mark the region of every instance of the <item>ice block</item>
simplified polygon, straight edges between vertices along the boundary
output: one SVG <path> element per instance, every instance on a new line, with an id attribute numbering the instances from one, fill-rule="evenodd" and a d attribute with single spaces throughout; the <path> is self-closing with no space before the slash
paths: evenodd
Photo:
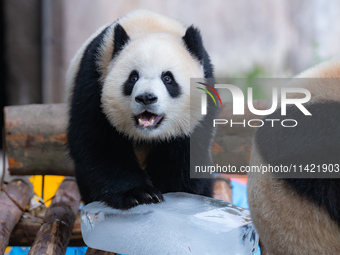
<path id="1" fill-rule="evenodd" d="M 130 255 L 179 255 L 183 254 L 200 255 L 208 254 L 215 255 L 237 254 L 244 255 L 256 253 L 258 245 L 258 236 L 249 215 L 249 211 L 231 204 L 227 202 L 207 197 L 185 193 L 168 193 L 164 195 L 165 202 L 148 205 L 140 205 L 129 210 L 117 210 L 98 202 L 90 203 L 83 208 L 81 214 L 81 227 L 84 241 L 89 247 L 107 251 Z"/>

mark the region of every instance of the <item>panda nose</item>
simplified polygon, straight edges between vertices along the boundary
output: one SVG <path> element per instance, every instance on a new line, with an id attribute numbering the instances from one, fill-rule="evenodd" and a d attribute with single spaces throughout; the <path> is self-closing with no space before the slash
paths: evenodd
<path id="1" fill-rule="evenodd" d="M 151 104 L 156 103 L 158 99 L 154 94 L 150 93 L 146 93 L 139 95 L 135 97 L 135 101 L 138 103 L 145 105 L 147 105 Z"/>

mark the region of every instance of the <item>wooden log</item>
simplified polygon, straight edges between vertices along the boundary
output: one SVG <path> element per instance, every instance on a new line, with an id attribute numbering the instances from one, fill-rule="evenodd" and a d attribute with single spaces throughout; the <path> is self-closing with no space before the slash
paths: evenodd
<path id="1" fill-rule="evenodd" d="M 29 181 L 22 179 L 16 179 L 11 182 L 5 187 L 5 191 L 0 194 L 0 254 L 4 254 L 5 249 L 8 244 L 10 235 L 14 227 L 20 219 L 23 212 L 8 196 L 9 195 L 21 208 L 25 208 L 33 194 L 33 189 L 32 185 Z"/>
<path id="2" fill-rule="evenodd" d="M 19 222 L 14 228 L 11 234 L 9 241 L 9 246 L 30 246 L 33 244 L 37 234 L 42 224 L 33 221 L 29 219 L 22 218 Z M 72 230 L 72 234 L 68 246 L 86 246 L 82 238 L 81 229 L 80 212 L 79 210 Z"/>
<path id="3" fill-rule="evenodd" d="M 232 187 L 230 181 L 230 179 L 222 174 L 219 174 L 215 179 L 213 193 L 213 198 L 218 199 L 232 203 Z"/>
<path id="4" fill-rule="evenodd" d="M 54 255 L 65 254 L 69 241 L 71 237 L 71 233 L 78 210 L 80 202 L 80 196 L 78 188 L 74 178 L 66 178 L 60 185 L 52 201 L 50 206 L 47 210 L 44 219 L 44 223 L 40 228 L 33 244 L 30 250 L 29 254 L 36 255 L 43 254 Z"/>
<path id="5" fill-rule="evenodd" d="M 6 145 L 9 164 L 9 170 L 11 175 L 57 175 L 74 176 L 73 164 L 71 160 L 68 156 L 66 145 L 66 136 L 65 132 L 67 124 L 66 109 L 66 104 L 49 104 L 47 105 L 37 105 L 15 106 L 5 107 L 4 111 L 5 115 L 5 127 Z"/>
<path id="6" fill-rule="evenodd" d="M 98 250 L 92 248 L 88 248 L 86 254 L 84 255 L 117 255 L 117 253 L 110 252 L 106 251 Z"/>
<path id="7" fill-rule="evenodd" d="M 72 161 L 68 156 L 66 144 L 67 108 L 65 104 L 45 104 L 43 105 L 36 105 L 14 106 L 5 107 L 5 131 L 7 152 L 9 160 L 9 170 L 11 175 L 57 175 L 74 176 L 74 167 Z M 217 128 L 216 139 L 216 146 L 213 147 L 212 152 L 214 160 L 220 162 L 237 166 L 244 165 L 248 163 L 252 138 L 255 129 L 250 127 L 242 128 L 226 128 L 221 126 Z M 232 104 L 225 103 L 220 115 L 223 118 L 232 118 L 236 121 L 239 121 L 240 116 L 231 116 L 232 110 Z M 254 101 L 254 107 L 257 109 L 265 109 L 267 105 L 267 101 Z M 245 115 L 240 117 L 247 120 L 259 117 L 249 112 L 245 106 Z"/>

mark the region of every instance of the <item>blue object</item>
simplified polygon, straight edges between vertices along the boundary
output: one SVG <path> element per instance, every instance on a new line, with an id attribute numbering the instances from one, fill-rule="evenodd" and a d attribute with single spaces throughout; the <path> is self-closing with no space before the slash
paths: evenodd
<path id="1" fill-rule="evenodd" d="M 248 209 L 249 207 L 248 203 L 247 202 L 247 189 L 246 184 L 244 184 L 241 182 L 231 180 L 232 190 L 233 204 L 237 205 L 237 206 Z"/>
<path id="2" fill-rule="evenodd" d="M 88 247 L 68 247 L 66 252 L 65 255 L 85 255 L 86 251 L 87 251 Z"/>

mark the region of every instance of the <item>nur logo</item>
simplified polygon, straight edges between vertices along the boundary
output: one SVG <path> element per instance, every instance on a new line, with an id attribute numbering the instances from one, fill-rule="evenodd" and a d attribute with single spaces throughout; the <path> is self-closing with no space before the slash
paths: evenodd
<path id="1" fill-rule="evenodd" d="M 205 92 L 206 92 L 206 94 L 202 94 L 201 99 L 201 113 L 202 115 L 206 115 L 207 113 L 207 94 L 211 97 L 214 102 L 215 106 L 217 106 L 216 100 L 215 99 L 213 95 L 209 90 L 200 87 L 196 87 L 199 89 Z M 212 91 L 217 97 L 221 105 L 221 107 L 223 106 L 222 103 L 222 101 L 219 95 L 215 89 L 211 86 L 207 84 L 200 82 L 196 82 L 199 84 L 203 85 Z"/>
<path id="2" fill-rule="evenodd" d="M 247 90 L 247 100 L 245 98 L 243 91 L 235 85 L 227 84 L 215 84 L 215 88 L 220 89 L 228 89 L 232 96 L 233 100 L 233 115 L 244 115 L 245 101 L 247 101 L 248 109 L 252 113 L 256 115 L 263 116 L 272 114 L 279 106 L 281 109 L 281 115 L 284 116 L 286 115 L 286 111 L 287 105 L 292 104 L 296 106 L 304 115 L 312 115 L 306 108 L 303 104 L 308 102 L 311 98 L 311 94 L 310 91 L 304 88 L 286 87 L 281 88 L 280 91 L 276 87 L 272 88 L 272 104 L 270 108 L 263 110 L 259 110 L 254 108 L 253 97 L 253 90 L 250 86 Z M 217 107 L 216 101 L 212 94 L 206 89 L 198 87 L 197 88 L 207 92 L 202 95 L 201 100 L 201 115 L 207 115 L 207 93 L 213 100 Z M 222 102 L 219 95 L 214 88 L 204 83 L 196 82 L 203 85 L 210 89 L 218 98 L 222 107 Z M 298 98 L 289 98 L 287 94 L 299 94 L 304 95 L 304 97 Z M 279 101 L 279 96 L 281 97 Z"/>

